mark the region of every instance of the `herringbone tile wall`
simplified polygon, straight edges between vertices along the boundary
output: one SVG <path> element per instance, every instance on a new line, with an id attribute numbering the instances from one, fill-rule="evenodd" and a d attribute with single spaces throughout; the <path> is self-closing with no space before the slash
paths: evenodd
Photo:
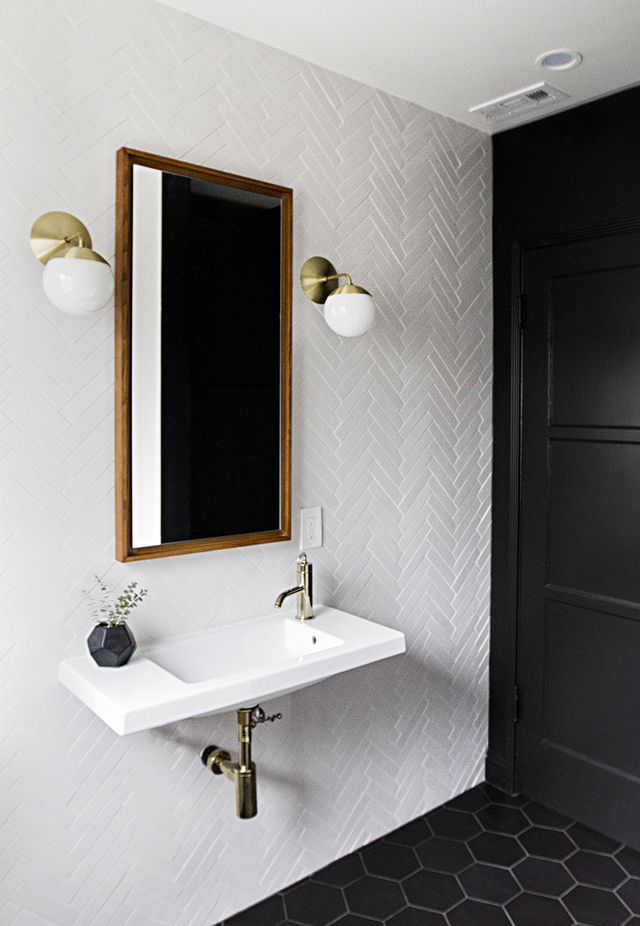
<path id="1" fill-rule="evenodd" d="M 0 634 L 0 923 L 15 926 L 207 926 L 434 806 L 480 778 L 486 737 L 486 667 L 488 636 L 490 401 L 490 156 L 488 139 L 463 126 L 147 0 L 4 0 L 0 5 L 0 448 L 2 619 Z M 373 332 L 355 341 L 337 339 L 295 287 L 294 504 L 325 507 L 325 549 L 314 552 L 319 595 L 325 601 L 405 630 L 409 653 L 267 705 L 284 713 L 283 722 L 257 732 L 260 815 L 248 823 L 234 818 L 232 787 L 204 772 L 197 754 L 208 741 L 233 744 L 234 717 L 203 718 L 120 739 L 57 684 L 58 660 L 82 651 L 89 624 L 81 593 L 93 571 L 119 586 L 134 577 L 151 590 L 133 626 L 141 640 L 269 611 L 275 593 L 291 582 L 295 542 L 122 566 L 113 562 L 112 311 L 88 320 L 63 316 L 46 302 L 27 238 L 32 219 L 47 209 L 69 209 L 90 225 L 98 251 L 113 255 L 115 149 L 125 144 L 293 186 L 295 190 L 295 268 L 311 253 L 327 254 L 375 293 L 380 318 Z"/>

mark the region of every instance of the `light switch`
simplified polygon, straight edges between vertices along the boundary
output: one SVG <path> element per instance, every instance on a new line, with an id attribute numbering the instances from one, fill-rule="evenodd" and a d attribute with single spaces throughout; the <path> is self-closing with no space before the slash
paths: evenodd
<path id="1" fill-rule="evenodd" d="M 305 550 L 322 547 L 322 507 L 314 507 L 312 508 L 300 509 L 300 549 Z"/>

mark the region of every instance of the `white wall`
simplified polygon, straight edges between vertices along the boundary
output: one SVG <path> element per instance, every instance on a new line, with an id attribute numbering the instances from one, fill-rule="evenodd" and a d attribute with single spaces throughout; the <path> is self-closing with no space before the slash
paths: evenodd
<path id="1" fill-rule="evenodd" d="M 486 677 L 489 558 L 490 271 L 489 142 L 475 131 L 253 42 L 224 32 L 148 0 L 5 0 L 0 3 L 0 517 L 2 623 L 0 627 L 0 921 L 8 926 L 207 926 L 436 805 L 481 778 L 486 735 Z M 254 822 L 235 819 L 232 787 L 203 770 L 198 753 L 208 741 L 233 745 L 234 716 L 203 718 L 120 739 L 59 686 L 55 677 L 59 659 L 82 652 L 90 621 L 80 592 L 95 571 L 119 588 L 133 577 L 150 589 L 134 627 L 141 640 L 269 612 L 276 592 L 290 584 L 297 547 L 291 543 L 126 565 L 113 562 L 112 311 L 91 319 L 65 317 L 46 302 L 27 238 L 32 220 L 46 209 L 68 209 L 90 226 L 98 252 L 113 255 L 115 150 L 123 144 L 289 185 L 295 189 L 295 269 L 312 253 L 325 254 L 375 294 L 380 316 L 376 328 L 361 340 L 339 340 L 295 286 L 294 315 L 294 504 L 324 506 L 326 547 L 313 555 L 320 598 L 406 632 L 409 654 L 351 673 L 265 706 L 284 711 L 284 721 L 256 731 L 260 811 Z"/>

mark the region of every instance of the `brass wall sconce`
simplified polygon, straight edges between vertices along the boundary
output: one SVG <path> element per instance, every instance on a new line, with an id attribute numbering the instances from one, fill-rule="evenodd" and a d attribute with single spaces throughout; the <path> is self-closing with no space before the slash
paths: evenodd
<path id="1" fill-rule="evenodd" d="M 375 306 L 370 293 L 362 287 L 353 284 L 351 277 L 348 273 L 337 272 L 335 268 L 326 258 L 316 256 L 308 259 L 301 268 L 300 277 L 301 286 L 305 294 L 312 302 L 324 305 L 324 317 L 327 324 L 333 331 L 344 337 L 356 337 L 365 333 L 373 325 L 375 318 Z M 340 277 L 345 277 L 348 282 L 344 285 L 339 284 Z"/>
<path id="2" fill-rule="evenodd" d="M 74 315 L 87 315 L 102 309 L 112 297 L 114 288 L 114 278 L 109 264 L 102 256 L 93 250 L 90 234 L 82 222 L 69 213 L 54 211 L 41 215 L 33 224 L 30 235 L 30 242 L 34 255 L 45 267 L 43 275 L 43 289 L 49 301 L 61 311 Z"/>

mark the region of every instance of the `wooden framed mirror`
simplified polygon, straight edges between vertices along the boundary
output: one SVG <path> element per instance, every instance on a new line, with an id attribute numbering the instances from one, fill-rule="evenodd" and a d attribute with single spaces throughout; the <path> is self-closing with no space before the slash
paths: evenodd
<path id="1" fill-rule="evenodd" d="M 123 148 L 117 154 L 115 359 L 116 557 L 120 562 L 287 540 L 291 538 L 291 315 L 292 189 L 134 150 Z"/>

